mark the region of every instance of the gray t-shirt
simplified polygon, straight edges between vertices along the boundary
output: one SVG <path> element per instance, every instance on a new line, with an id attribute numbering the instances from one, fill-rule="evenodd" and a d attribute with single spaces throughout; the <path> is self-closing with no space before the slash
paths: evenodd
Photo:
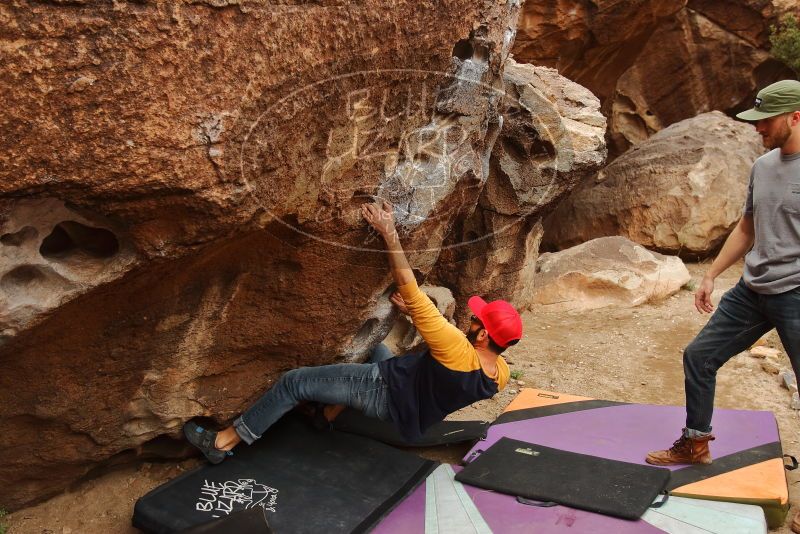
<path id="1" fill-rule="evenodd" d="M 755 236 L 753 248 L 745 255 L 744 283 L 751 289 L 761 294 L 776 294 L 788 291 L 800 286 L 800 153 L 784 156 L 776 148 L 757 159 L 752 168 L 747 197 L 744 208 L 744 214 L 753 214 Z"/>

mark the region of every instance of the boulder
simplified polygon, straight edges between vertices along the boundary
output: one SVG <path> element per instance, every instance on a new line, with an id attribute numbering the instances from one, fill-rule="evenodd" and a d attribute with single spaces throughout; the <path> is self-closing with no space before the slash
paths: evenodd
<path id="1" fill-rule="evenodd" d="M 761 361 L 761 367 L 763 371 L 769 374 L 778 375 L 780 372 L 780 363 L 777 358 L 772 358 L 768 357 Z"/>
<path id="2" fill-rule="evenodd" d="M 622 235 L 650 249 L 687 258 L 705 257 L 716 252 L 741 216 L 752 163 L 764 152 L 759 135 L 751 125 L 733 120 L 718 112 L 710 112 L 675 124 L 659 132 L 603 169 L 594 179 L 584 182 L 560 205 L 545 223 L 544 245 L 550 250 L 560 250 L 602 236 Z"/>
<path id="3" fill-rule="evenodd" d="M 779 373 L 781 386 L 785 387 L 789 392 L 797 393 L 798 389 L 797 383 L 796 376 L 793 369 L 787 368 L 782 368 Z"/>
<path id="4" fill-rule="evenodd" d="M 481 205 L 504 215 L 529 216 L 547 211 L 584 178 L 604 164 L 606 155 L 604 138 L 606 122 L 599 109 L 599 101 L 590 91 L 560 75 L 555 69 L 518 63 L 509 58 L 504 71 L 506 106 L 503 127 L 493 150 L 488 183 L 482 194 Z"/>
<path id="5" fill-rule="evenodd" d="M 556 253 L 543 253 L 537 263 L 533 303 L 553 310 L 580 311 L 608 307 L 631 307 L 665 298 L 675 293 L 692 278 L 681 259 L 654 253 L 623 237 L 614 236 L 595 239 L 572 248 Z"/>
<path id="6" fill-rule="evenodd" d="M 496 90 L 514 34 L 519 3 L 457 0 L 443 5 L 412 2 L 276 2 L 199 0 L 191 2 L 5 2 L 0 7 L 4 112 L 0 117 L 0 387 L 0 430 L 3 434 L 0 503 L 8 511 L 49 496 L 103 464 L 159 454 L 188 418 L 205 415 L 226 423 L 287 370 L 304 365 L 360 360 L 391 329 L 390 278 L 382 244 L 360 217 L 359 205 L 376 197 L 392 201 L 412 266 L 423 276 L 433 269 L 448 230 L 474 210 L 486 181 L 502 93 Z"/>
<path id="7" fill-rule="evenodd" d="M 751 356 L 757 358 L 763 359 L 768 357 L 772 358 L 776 358 L 781 355 L 781 351 L 777 349 L 769 347 L 763 346 L 757 346 L 749 349 L 748 351 Z"/>
<path id="8" fill-rule="evenodd" d="M 383 342 L 395 355 L 401 355 L 417 351 L 423 348 L 424 341 L 408 316 L 398 313 L 397 320 Z M 419 287 L 431 300 L 436 306 L 440 313 L 451 322 L 454 322 L 454 316 L 456 304 L 451 291 L 448 288 L 423 284 Z"/>
<path id="9" fill-rule="evenodd" d="M 452 289 L 459 305 L 456 317 L 462 325 L 470 313 L 465 304 L 469 296 L 479 294 L 488 299 L 504 298 L 520 309 L 529 306 L 536 260 L 542 235 L 541 221 L 565 195 L 599 168 L 605 160 L 605 120 L 599 109 L 600 103 L 588 90 L 558 74 L 554 69 L 521 64 L 508 60 L 504 71 L 505 95 L 503 102 L 503 123 L 489 161 L 488 180 L 476 209 L 467 219 L 458 222 L 443 251 L 433 279 Z"/>

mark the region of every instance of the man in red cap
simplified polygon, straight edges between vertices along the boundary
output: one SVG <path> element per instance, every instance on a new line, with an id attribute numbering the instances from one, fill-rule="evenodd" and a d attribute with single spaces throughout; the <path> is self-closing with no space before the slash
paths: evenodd
<path id="1" fill-rule="evenodd" d="M 517 343 L 522 335 L 522 321 L 516 310 L 505 301 L 486 302 L 476 295 L 467 302 L 474 315 L 468 331 L 463 333 L 445 319 L 427 296 L 420 290 L 400 243 L 391 207 L 385 201 L 382 205 L 364 204 L 361 208 L 365 219 L 385 239 L 391 271 L 398 288 L 391 301 L 409 315 L 429 348 L 423 353 L 393 357 L 385 346 L 379 344 L 367 364 L 340 364 L 296 369 L 287 373 L 252 406 L 223 431 L 215 432 L 190 421 L 184 427 L 184 435 L 213 463 L 220 463 L 241 440 L 251 444 L 284 414 L 302 401 L 312 401 L 330 405 L 350 406 L 378 419 L 392 421 L 405 439 L 412 442 L 421 437 L 428 427 L 444 419 L 447 415 L 476 401 L 490 398 L 506 386 L 510 369 L 500 354 L 508 347 Z"/>

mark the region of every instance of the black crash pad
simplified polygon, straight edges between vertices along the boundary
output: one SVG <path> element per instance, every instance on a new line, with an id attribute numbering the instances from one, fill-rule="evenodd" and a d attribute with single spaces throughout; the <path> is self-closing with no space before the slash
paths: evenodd
<path id="1" fill-rule="evenodd" d="M 415 488 L 438 464 L 368 438 L 336 431 L 315 431 L 307 421 L 291 415 L 282 419 L 252 446 L 240 444 L 234 454 L 219 465 L 206 465 L 185 474 L 153 490 L 138 500 L 134 508 L 133 525 L 149 533 L 163 534 L 172 533 L 249 508 L 260 507 L 266 510 L 270 527 L 277 533 L 340 533 L 365 532 Z"/>
<path id="2" fill-rule="evenodd" d="M 180 531 L 181 534 L 272 534 L 266 516 L 267 512 L 264 508 L 256 507 L 232 513 L 230 515 Z"/>
<path id="3" fill-rule="evenodd" d="M 339 431 L 351 433 L 369 437 L 390 445 L 406 447 L 426 447 L 452 444 L 478 440 L 485 437 L 489 423 L 481 421 L 443 421 L 431 426 L 420 439 L 413 442 L 406 441 L 400 434 L 393 423 L 365 416 L 362 412 L 352 409 L 345 409 L 331 424 L 332 428 Z"/>
<path id="4" fill-rule="evenodd" d="M 629 519 L 638 519 L 665 488 L 671 476 L 668 469 L 629 463 L 555 449 L 503 437 L 469 464 L 454 479 L 463 483 L 529 499 L 554 502 L 571 507 Z"/>

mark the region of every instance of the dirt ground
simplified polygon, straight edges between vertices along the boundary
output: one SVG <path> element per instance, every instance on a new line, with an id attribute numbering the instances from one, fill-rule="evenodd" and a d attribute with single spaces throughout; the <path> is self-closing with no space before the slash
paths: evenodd
<path id="1" fill-rule="evenodd" d="M 683 405 L 682 350 L 709 318 L 694 311 L 692 291 L 683 290 L 664 301 L 628 309 L 612 309 L 575 313 L 562 313 L 534 310 L 523 315 L 526 338 L 507 354 L 511 369 L 522 373 L 521 377 L 493 399 L 479 403 L 453 414 L 452 418 L 492 420 L 499 415 L 520 387 L 536 387 L 595 398 L 643 403 Z M 77 485 L 69 491 L 36 506 L 19 511 L 4 518 L 10 534 L 133 534 L 137 532 L 130 524 L 134 501 L 152 488 L 199 463 L 193 459 L 179 463 L 148 463 L 122 468 Z M 777 375 L 764 371 L 761 366 L 762 361 L 745 354 L 736 357 L 718 373 L 716 407 L 771 410 L 778 420 L 784 453 L 800 456 L 800 429 L 798 412 L 789 407 L 791 395 L 780 383 Z M 465 451 L 462 447 L 425 450 L 422 454 L 443 461 L 457 462 Z M 740 267 L 731 269 L 717 280 L 714 302 L 739 279 Z M 788 472 L 792 507 L 800 504 L 800 491 L 796 485 L 800 478 L 797 472 Z M 706 266 L 690 264 L 688 268 L 697 282 Z M 775 332 L 767 336 L 767 344 L 783 351 Z M 782 353 L 780 366 L 790 368 L 788 360 Z M 788 533 L 790 529 L 784 527 L 773 532 Z"/>

